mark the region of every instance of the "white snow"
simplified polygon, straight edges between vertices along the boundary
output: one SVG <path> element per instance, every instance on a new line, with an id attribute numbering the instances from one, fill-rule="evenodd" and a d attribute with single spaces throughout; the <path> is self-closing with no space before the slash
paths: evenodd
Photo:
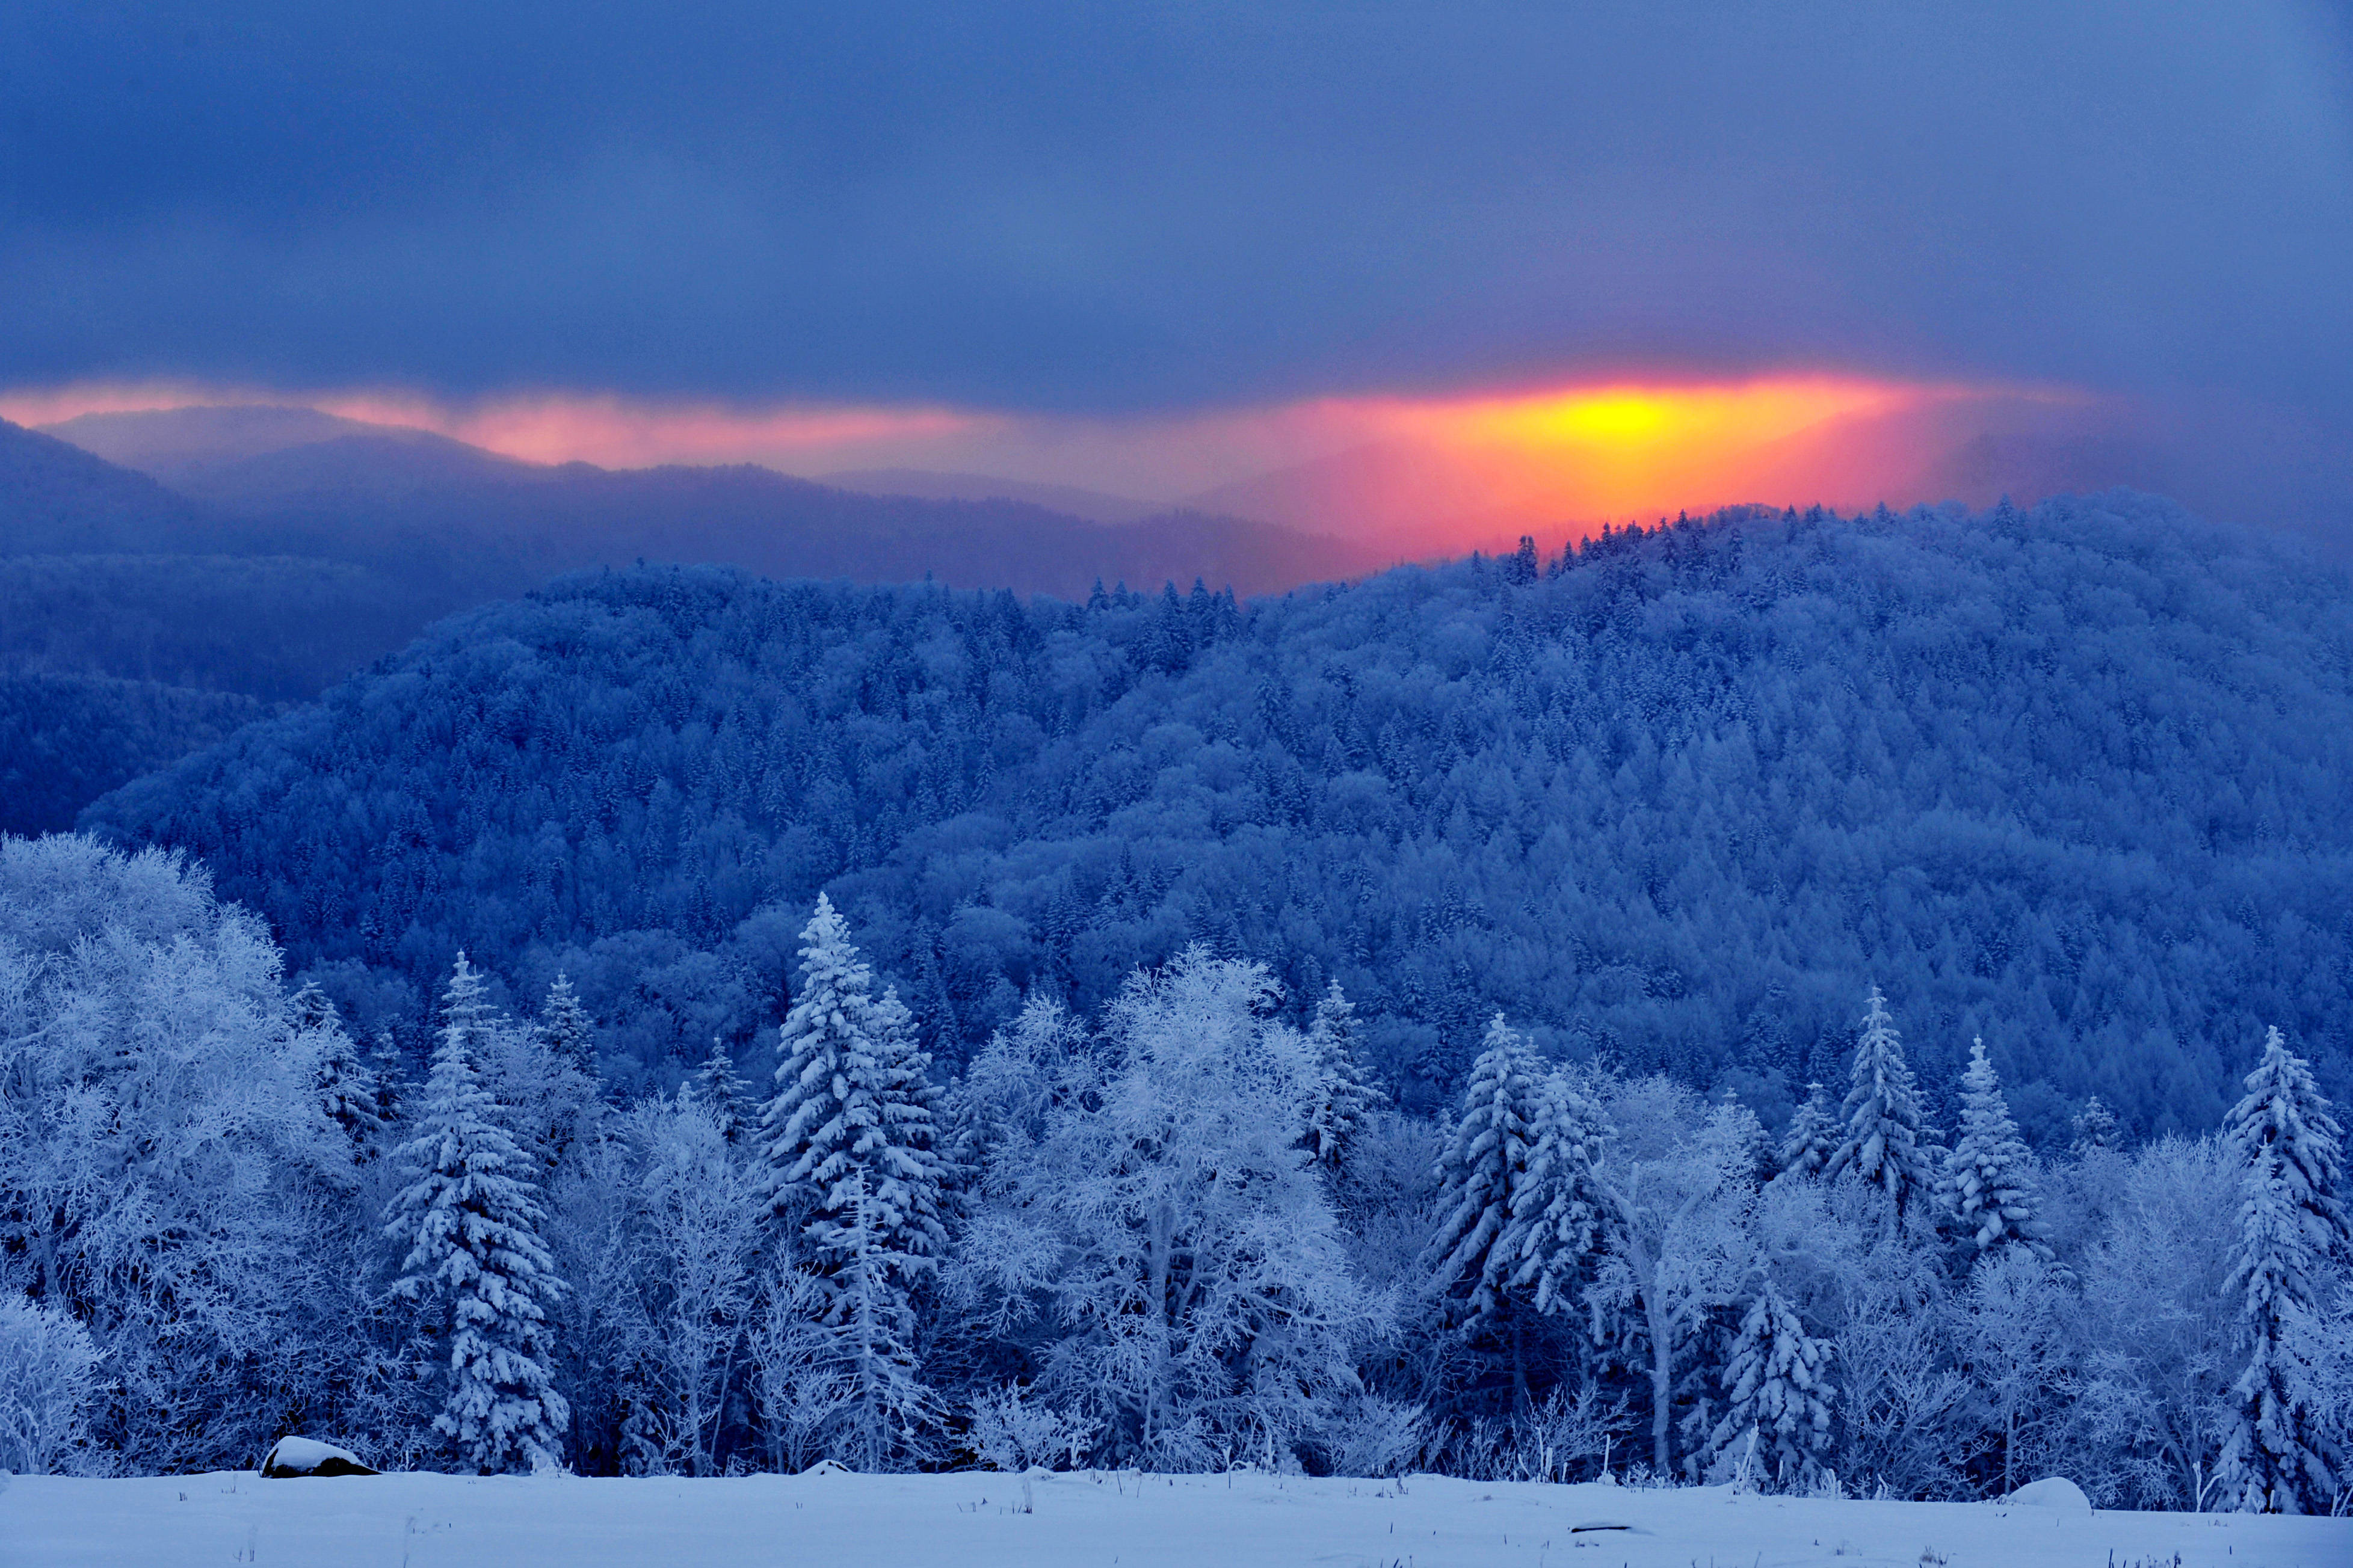
<path id="1" fill-rule="evenodd" d="M 1406 1480 L 1031 1472 L 907 1476 L 867 1476 L 839 1472 L 706 1480 L 393 1475 L 296 1488 L 263 1482 L 248 1472 L 111 1480 L 0 1476 L 0 1563 L 58 1567 L 251 1563 L 315 1568 L 617 1568 L 623 1564 L 955 1564 L 959 1568 L 1177 1568 L 1329 1564 L 1343 1568 L 1754 1568 L 1822 1563 L 1845 1568 L 2168 1568 L 2178 1552 L 2183 1568 L 2343 1568 L 2353 1562 L 2353 1521 L 2075 1510 L 2000 1504 L 1930 1504 L 1736 1495 L 1729 1488 L 1657 1490 L 1411 1478 Z"/>
<path id="2" fill-rule="evenodd" d="M 266 1471 L 274 1468 L 307 1475 L 330 1459 L 341 1459 L 356 1467 L 363 1463 L 353 1451 L 312 1438 L 290 1436 L 278 1439 L 263 1461 L 260 1468 Z"/>
<path id="3" fill-rule="evenodd" d="M 2018 1488 L 2005 1500 L 2006 1505 L 2040 1507 L 2089 1512 L 2092 1508 L 2090 1500 L 2077 1484 L 2063 1476 L 2041 1479 Z"/>

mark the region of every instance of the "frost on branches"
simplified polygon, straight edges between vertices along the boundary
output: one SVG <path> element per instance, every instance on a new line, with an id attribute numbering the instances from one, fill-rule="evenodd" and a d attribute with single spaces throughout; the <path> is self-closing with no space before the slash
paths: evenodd
<path id="1" fill-rule="evenodd" d="M 1963 1100 L 1958 1135 L 1947 1164 L 1947 1188 L 1950 1213 L 1959 1237 L 1981 1258 L 2008 1246 L 2023 1245 L 2045 1257 L 2044 1228 L 2036 1216 L 2031 1154 L 2020 1138 L 1981 1038 L 1973 1041 L 1970 1062 L 1962 1080 Z"/>
<path id="2" fill-rule="evenodd" d="M 1843 1137 L 1827 1163 L 1831 1173 L 1850 1170 L 1884 1192 L 1899 1215 L 1906 1212 L 1938 1186 L 1932 1154 L 1936 1136 L 1925 1123 L 1916 1085 L 1881 992 L 1875 985 L 1870 993 L 1862 1030 L 1857 1043 L 1851 1088 L 1842 1110 Z"/>
<path id="3" fill-rule="evenodd" d="M 434 1426 L 480 1473 L 558 1468 L 569 1406 L 552 1384 L 546 1308 L 563 1290 L 539 1229 L 544 1218 L 530 1160 L 498 1120 L 496 1102 L 482 1085 L 475 1059 L 492 1026 L 480 975 L 460 953 L 444 994 L 444 1024 L 415 1120 L 415 1133 L 397 1152 L 417 1179 L 392 1201 L 385 1233 L 408 1247 L 394 1292 L 422 1306 L 425 1333 L 434 1342 L 443 1365 L 444 1394 Z"/>

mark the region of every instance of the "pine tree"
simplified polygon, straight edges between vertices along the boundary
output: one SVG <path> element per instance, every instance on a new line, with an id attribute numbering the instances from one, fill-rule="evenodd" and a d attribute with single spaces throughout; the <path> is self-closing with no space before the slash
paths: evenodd
<path id="1" fill-rule="evenodd" d="M 2240 1301 L 2240 1348 L 2249 1359 L 2231 1392 L 2237 1415 L 2216 1471 L 2223 1500 L 2244 1511 L 2326 1512 L 2337 1499 L 2342 1460 L 2325 1436 L 2327 1414 L 2295 1342 L 2308 1334 L 2327 1263 L 2353 1240 L 2336 1187 L 2341 1173 L 2341 1131 L 2304 1060 L 2292 1054 L 2275 1026 L 2267 1031 L 2263 1058 L 2244 1081 L 2247 1092 L 2227 1119 L 2226 1136 L 2246 1162 L 2245 1199 L 2227 1290 Z"/>
<path id="2" fill-rule="evenodd" d="M 424 1304 L 427 1330 L 440 1342 L 447 1384 L 435 1426 L 480 1473 L 559 1465 L 561 1433 L 569 1421 L 568 1405 L 552 1385 L 547 1309 L 564 1289 L 539 1231 L 544 1217 L 527 1157 L 497 1120 L 495 1102 L 482 1085 L 471 1053 L 492 1021 L 479 976 L 460 952 L 444 995 L 444 1023 L 411 1137 L 397 1152 L 417 1178 L 388 1205 L 385 1235 L 408 1246 L 395 1294 Z"/>
<path id="3" fill-rule="evenodd" d="M 2121 1126 L 2114 1114 L 2095 1094 L 2088 1099 L 2083 1110 L 2070 1120 L 2075 1135 L 2071 1146 L 2072 1152 L 2080 1157 L 2094 1150 L 2114 1150 L 2121 1147 L 2123 1141 Z"/>
<path id="4" fill-rule="evenodd" d="M 1794 1113 L 1778 1157 L 1778 1173 L 1804 1178 L 1822 1175 L 1840 1143 L 1841 1125 L 1831 1114 L 1825 1086 L 1817 1080 L 1808 1085 L 1808 1098 Z"/>
<path id="5" fill-rule="evenodd" d="M 1311 1112 L 1307 1136 L 1309 1149 L 1326 1168 L 1339 1170 L 1367 1114 L 1388 1099 L 1358 1056 L 1356 1009 L 1335 979 L 1317 1005 L 1306 1037 L 1316 1077 L 1316 1100 Z"/>
<path id="6" fill-rule="evenodd" d="M 596 1050 L 593 1023 L 570 984 L 566 973 L 560 972 L 543 999 L 537 1026 L 543 1039 L 557 1059 L 595 1079 L 597 1074 Z"/>
<path id="7" fill-rule="evenodd" d="M 856 1385 L 856 1428 L 869 1468 L 908 1440 L 924 1402 L 902 1357 L 913 1323 L 911 1293 L 944 1251 L 945 1162 L 934 1145 L 936 1090 L 928 1079 L 929 1057 L 917 1047 L 913 1019 L 893 991 L 872 998 L 871 975 L 829 900 L 822 895 L 803 934 L 801 992 L 779 1031 L 777 1090 L 762 1115 L 771 1212 L 800 1222 L 821 1301 L 820 1321 L 839 1341 Z"/>
<path id="8" fill-rule="evenodd" d="M 1783 1486 L 1810 1480 L 1829 1437 L 1833 1391 L 1825 1375 L 1831 1344 L 1808 1335 L 1796 1311 L 1770 1280 L 1766 1280 L 1744 1317 L 1721 1373 L 1720 1385 L 1728 1407 L 1708 1437 L 1712 1473 L 1719 1475 L 1739 1462 L 1755 1432 L 1754 1461 Z"/>
<path id="9" fill-rule="evenodd" d="M 2020 1137 L 1980 1037 L 1973 1041 L 1970 1063 L 1963 1077 L 1963 1101 L 1958 1136 L 1947 1163 L 1947 1197 L 1957 1233 L 1974 1246 L 1976 1255 L 1982 1258 L 2007 1245 L 2027 1245 L 2040 1256 L 2048 1256 L 2043 1226 L 2037 1218 L 2031 1155 Z"/>
<path id="10" fill-rule="evenodd" d="M 1827 1163 L 1831 1173 L 1852 1169 L 1865 1181 L 1883 1188 L 1900 1215 L 1937 1186 L 1932 1157 L 1936 1136 L 1925 1124 L 1915 1079 L 1905 1059 L 1901 1041 L 1878 987 L 1873 986 L 1852 1069 L 1852 1085 L 1842 1110 L 1843 1137 Z"/>
<path id="11" fill-rule="evenodd" d="M 317 1085 L 320 1102 L 327 1116 L 342 1128 L 349 1141 L 353 1163 L 364 1163 L 373 1157 L 384 1123 L 381 1104 L 382 1089 L 376 1077 L 343 1027 L 338 1009 L 314 982 L 307 982 L 288 1000 L 289 1019 L 297 1034 L 313 1037 L 319 1051 Z"/>
<path id="12" fill-rule="evenodd" d="M 750 1103 L 749 1086 L 737 1074 L 733 1058 L 721 1037 L 713 1036 L 711 1052 L 693 1076 L 691 1086 L 693 1098 L 705 1109 L 728 1143 L 735 1143 L 746 1129 L 746 1112 Z"/>
<path id="13" fill-rule="evenodd" d="M 1513 1260 L 1501 1246 L 1511 1221 L 1513 1198 L 1525 1179 L 1531 1149 L 1530 1122 L 1535 1110 L 1532 1057 L 1523 1038 L 1497 1013 L 1492 1021 L 1464 1090 L 1464 1102 L 1437 1170 L 1443 1220 L 1427 1252 L 1434 1283 L 1465 1318 L 1481 1319 L 1497 1314 L 1513 1271 Z"/>
<path id="14" fill-rule="evenodd" d="M 1562 1311 L 1573 1304 L 1575 1289 L 1585 1274 L 1600 1230 L 1601 1201 L 1593 1179 L 1607 1131 L 1602 1111 L 1561 1070 L 1549 1075 L 1535 1094 L 1526 1172 L 1511 1198 L 1511 1218 L 1501 1249 L 1512 1269 L 1507 1283 L 1516 1290 L 1532 1290 L 1538 1311 Z"/>

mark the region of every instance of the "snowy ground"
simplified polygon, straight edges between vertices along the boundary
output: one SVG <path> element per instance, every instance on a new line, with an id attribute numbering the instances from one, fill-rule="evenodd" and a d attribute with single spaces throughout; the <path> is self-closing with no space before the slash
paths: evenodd
<path id="1" fill-rule="evenodd" d="M 1035 1511 L 1023 1513 L 1023 1479 L 1001 1474 L 873 1478 L 840 1473 L 711 1480 L 454 1478 L 431 1474 L 282 1481 L 227 1474 L 111 1481 L 0 1476 L 0 1565 L 9 1568 L 253 1563 L 310 1568 L 600 1568 L 622 1564 L 822 1565 L 936 1563 L 959 1568 L 1041 1568 L 1325 1564 L 1345 1568 L 1510 1568 L 1798 1564 L 1918 1568 L 2139 1568 L 2179 1560 L 2185 1568 L 2347 1568 L 2353 1563 L 2353 1521 L 2060 1510 L 2019 1506 L 1840 1501 L 1734 1496 L 1726 1489 L 1657 1491 L 1411 1479 L 1404 1483 L 1278 1478 L 1038 1474 L 1029 1483 Z"/>

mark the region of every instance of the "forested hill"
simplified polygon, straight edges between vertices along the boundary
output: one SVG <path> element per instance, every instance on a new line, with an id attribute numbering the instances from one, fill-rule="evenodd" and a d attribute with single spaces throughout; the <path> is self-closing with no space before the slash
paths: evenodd
<path id="1" fill-rule="evenodd" d="M 1372 1054 L 1411 1104 L 1451 1088 L 1497 1007 L 1556 1053 L 1596 1051 L 1745 1096 L 1772 1121 L 1810 1077 L 1834 1080 L 1866 987 L 1883 985 L 1932 1093 L 1954 1082 L 1973 1035 L 1984 1036 L 2030 1132 L 2046 1139 L 2094 1091 L 2143 1132 L 2212 1126 L 2268 1022 L 2286 1029 L 2342 1100 L 2353 1033 L 2353 589 L 2335 568 L 2139 497 L 1979 514 L 1735 515 L 1594 544 L 1570 563 L 1481 559 L 1243 605 L 1207 593 L 1022 604 L 1010 595 L 763 582 L 709 568 L 607 573 L 452 618 L 374 672 L 93 806 L 88 826 L 194 850 L 363 1021 L 411 1016 L 461 945 L 529 1002 L 565 968 L 607 1026 L 609 1073 L 642 1082 L 777 1016 L 793 937 L 822 887 L 952 1060 L 1041 986 L 1092 1007 L 1129 971 L 1196 940 L 1270 960 L 1295 1000 L 1338 978 L 1371 1020 Z"/>

